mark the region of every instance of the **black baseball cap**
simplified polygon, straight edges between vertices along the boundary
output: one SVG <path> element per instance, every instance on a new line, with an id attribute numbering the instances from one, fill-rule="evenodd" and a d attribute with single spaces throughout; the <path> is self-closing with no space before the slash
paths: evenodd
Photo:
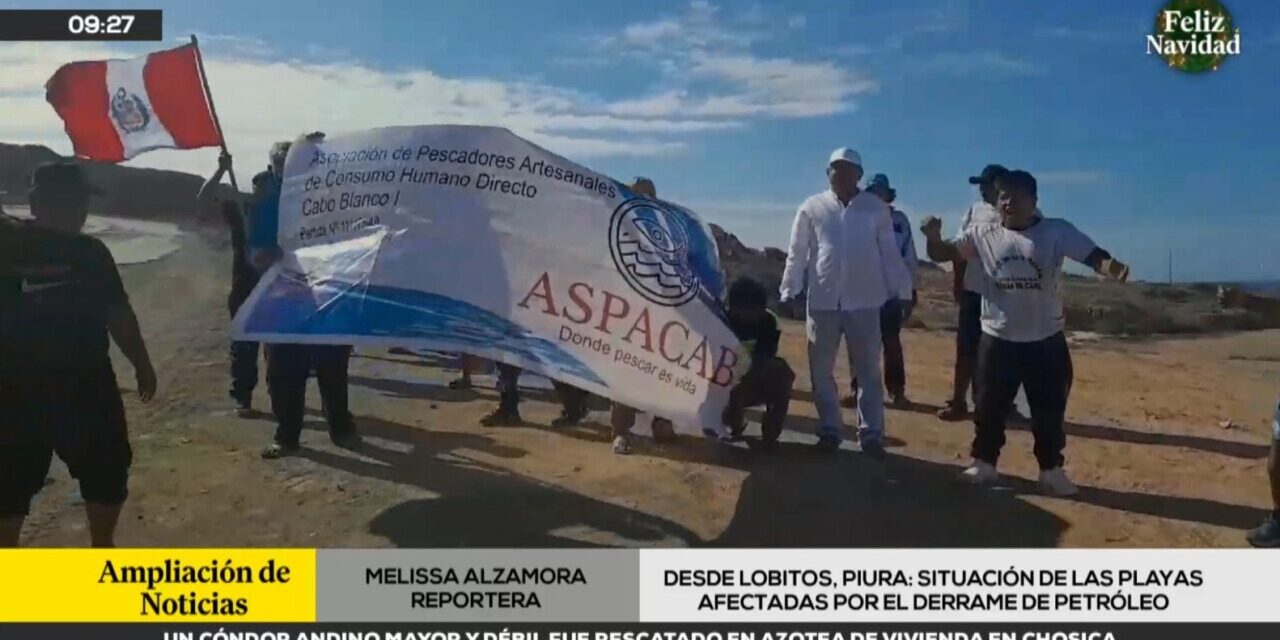
<path id="1" fill-rule="evenodd" d="M 42 164 L 36 167 L 32 175 L 31 182 L 32 190 L 100 195 L 105 192 L 88 182 L 82 166 L 73 162 L 63 161 L 56 161 Z"/>
<path id="2" fill-rule="evenodd" d="M 973 176 L 968 179 L 970 185 L 989 184 L 1002 175 L 1008 173 L 1008 169 L 1001 165 L 995 164 L 988 164 L 981 172 L 980 176 Z"/>

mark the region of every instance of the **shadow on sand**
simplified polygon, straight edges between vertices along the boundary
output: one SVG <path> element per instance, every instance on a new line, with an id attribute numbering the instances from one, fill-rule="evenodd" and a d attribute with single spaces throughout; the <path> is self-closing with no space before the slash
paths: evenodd
<path id="1" fill-rule="evenodd" d="M 449 432 L 432 432 L 367 416 L 357 419 L 365 436 L 401 444 L 394 450 L 368 441 L 358 454 L 304 449 L 300 455 L 325 466 L 355 474 L 420 488 L 435 493 L 439 497 L 410 500 L 393 506 L 379 514 L 370 522 L 370 531 L 401 547 L 515 547 L 686 546 L 697 543 L 697 536 L 675 523 L 529 479 L 478 459 L 477 455 L 516 459 L 527 452 L 502 445 L 487 436 Z"/>
<path id="2" fill-rule="evenodd" d="M 338 470 L 425 489 L 439 497 L 411 500 L 388 508 L 373 519 L 369 529 L 400 547 L 467 547 L 714 546 L 751 547 L 1024 547 L 1055 546 L 1067 525 L 1063 520 L 1017 497 L 1015 492 L 974 491 L 953 483 L 957 468 L 893 455 L 885 466 L 846 450 L 820 456 L 804 445 L 787 444 L 777 456 L 765 456 L 689 436 L 659 448 L 645 448 L 639 453 L 748 471 L 732 519 L 720 535 L 705 541 L 678 523 L 551 486 L 480 460 L 477 456 L 516 458 L 527 454 L 482 435 L 428 431 L 368 417 L 358 419 L 366 435 L 374 439 L 358 454 L 303 449 L 302 456 Z M 377 445 L 377 439 L 395 442 L 395 449 Z M 602 445 L 600 456 L 612 455 Z"/>

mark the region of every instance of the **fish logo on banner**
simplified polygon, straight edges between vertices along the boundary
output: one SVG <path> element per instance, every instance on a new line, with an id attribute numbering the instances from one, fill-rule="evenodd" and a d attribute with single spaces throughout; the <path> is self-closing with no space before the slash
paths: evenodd
<path id="1" fill-rule="evenodd" d="M 145 104 L 140 98 L 121 87 L 117 91 L 111 102 L 111 112 L 112 118 L 125 133 L 135 133 L 146 128 L 150 122 L 150 114 Z"/>
<path id="2" fill-rule="evenodd" d="M 652 303 L 676 308 L 695 298 L 702 287 L 709 289 L 714 296 L 719 294 L 719 274 L 704 266 L 705 255 L 713 244 L 697 221 L 685 213 L 658 201 L 642 198 L 632 198 L 622 203 L 614 212 L 609 229 L 610 248 L 615 265 L 632 289 Z"/>

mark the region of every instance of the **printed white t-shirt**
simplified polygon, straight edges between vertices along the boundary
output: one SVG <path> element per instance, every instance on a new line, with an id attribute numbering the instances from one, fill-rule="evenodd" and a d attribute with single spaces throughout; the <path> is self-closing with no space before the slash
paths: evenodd
<path id="1" fill-rule="evenodd" d="M 967 231 L 973 228 L 990 224 L 999 224 L 1002 218 L 998 211 L 990 204 L 982 200 L 978 200 L 970 206 L 963 217 L 960 226 L 961 232 Z M 964 289 L 970 292 L 981 294 L 985 292 L 986 285 L 981 270 L 976 268 L 967 270 L 964 276 Z"/>
<path id="2" fill-rule="evenodd" d="M 972 226 L 957 237 L 956 244 L 971 269 L 981 268 L 986 280 L 983 295 L 981 323 L 984 333 L 1012 342 L 1032 342 L 1045 339 L 1063 330 L 1064 321 L 1061 285 L 1064 257 L 1083 263 L 1097 247 L 1091 239 L 1064 219 L 1043 218 L 1024 230 L 1011 230 L 998 223 Z"/>

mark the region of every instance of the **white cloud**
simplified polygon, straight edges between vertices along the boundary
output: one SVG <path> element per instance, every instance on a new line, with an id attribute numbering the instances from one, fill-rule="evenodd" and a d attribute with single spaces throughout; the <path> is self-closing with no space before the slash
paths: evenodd
<path id="1" fill-rule="evenodd" d="M 1110 43 L 1140 41 L 1148 34 L 1151 28 L 1149 24 L 1135 24 L 1133 29 L 1118 29 L 1113 26 L 1109 26 L 1094 28 L 1082 28 L 1058 25 L 1037 28 L 1034 32 L 1037 37 L 1064 39 L 1102 43 Z"/>
<path id="2" fill-rule="evenodd" d="M 1059 170 L 1033 173 L 1039 183 L 1061 186 L 1079 186 L 1105 184 L 1111 180 L 1111 175 L 1107 172 L 1099 170 Z"/>
<path id="3" fill-rule="evenodd" d="M 805 62 L 784 58 L 760 58 L 750 55 L 715 55 L 696 53 L 691 60 L 692 66 L 691 73 L 726 81 L 739 85 L 744 91 L 742 96 L 748 104 L 755 105 L 762 114 L 789 117 L 808 117 L 838 113 L 850 106 L 849 98 L 876 90 L 878 84 L 869 78 L 855 74 L 837 65 L 826 62 Z"/>
<path id="4" fill-rule="evenodd" d="M 622 40 L 629 44 L 647 47 L 659 47 L 665 40 L 678 37 L 684 33 L 684 28 L 680 23 L 674 20 L 664 20 L 655 22 L 627 25 L 622 34 Z"/>
<path id="5" fill-rule="evenodd" d="M 661 91 L 609 100 L 578 88 L 533 81 L 512 81 L 481 77 L 446 77 L 426 67 L 386 69 L 351 56 L 290 57 L 262 40 L 230 34 L 199 34 L 209 79 L 228 142 L 240 166 L 255 166 L 273 141 L 293 138 L 303 130 L 343 131 L 378 126 L 443 123 L 503 126 L 556 152 L 578 159 L 608 156 L 658 156 L 682 153 L 698 142 L 690 136 L 738 130 L 758 119 L 825 116 L 853 109 L 856 96 L 876 89 L 875 81 L 831 62 L 757 56 L 751 45 L 803 21 L 772 14 L 759 5 L 740 18 L 726 19 L 710 1 L 694 0 L 680 14 L 625 26 L 611 35 L 578 43 L 613 61 L 624 55 L 654 63 L 669 80 Z M 44 144 L 66 154 L 71 151 L 60 121 L 44 100 L 43 85 L 57 67 L 68 61 L 134 57 L 155 47 L 79 43 L 7 43 L 0 46 L 0 140 Z M 207 173 L 215 152 L 160 152 L 145 154 L 129 164 Z"/>
<path id="6" fill-rule="evenodd" d="M 601 100 L 564 87 L 478 78 L 449 78 L 424 68 L 390 71 L 352 60 L 318 63 L 255 57 L 242 52 L 253 49 L 253 41 L 204 36 L 207 73 L 229 145 L 242 166 L 254 167 L 273 141 L 294 138 L 302 129 L 335 132 L 375 126 L 436 123 L 502 125 L 556 152 L 578 159 L 606 156 L 670 155 L 688 149 L 688 134 L 725 131 L 743 126 L 732 118 L 704 119 L 679 115 L 646 117 L 606 111 Z M 60 152 L 70 154 L 70 144 L 55 113 L 44 100 L 43 85 L 61 63 L 138 55 L 132 50 L 70 43 L 24 43 L 0 45 L 0 114 L 0 140 L 47 145 Z M 129 164 L 169 168 L 204 173 L 213 165 L 208 152 L 155 152 L 142 156 Z"/>
<path id="7" fill-rule="evenodd" d="M 718 7 L 702 0 L 696 0 L 690 3 L 682 15 L 666 17 L 655 20 L 629 24 L 619 33 L 597 38 L 605 50 L 618 50 L 639 49 L 653 55 L 676 55 L 696 48 L 741 48 L 749 46 L 752 42 L 766 37 L 766 33 L 748 27 L 764 21 L 757 18 L 761 11 L 758 7 L 741 17 L 735 26 L 727 26 L 720 20 Z"/>
<path id="8" fill-rule="evenodd" d="M 618 101 L 609 106 L 609 112 L 619 115 L 646 117 L 658 117 L 678 112 L 685 105 L 686 95 L 684 91 L 669 91 L 643 98 Z"/>
<path id="9" fill-rule="evenodd" d="M 790 29 L 802 28 L 806 21 L 804 15 L 770 16 L 762 5 L 751 5 L 735 19 L 721 19 L 716 5 L 696 0 L 682 15 L 629 25 L 619 33 L 598 38 L 603 51 L 640 60 L 656 66 L 666 79 L 663 90 L 648 96 L 615 101 L 607 109 L 615 115 L 640 117 L 759 118 L 802 118 L 831 115 L 852 110 L 854 97 L 877 89 L 877 83 L 865 75 L 832 62 L 758 56 L 751 45 Z M 773 24 L 773 31 L 760 30 Z"/>
<path id="10" fill-rule="evenodd" d="M 922 60 L 916 65 L 919 70 L 928 73 L 935 73 L 965 77 L 983 76 L 988 77 L 1030 76 L 1042 74 L 1045 70 L 1038 65 L 995 52 L 967 52 L 938 54 Z"/>

